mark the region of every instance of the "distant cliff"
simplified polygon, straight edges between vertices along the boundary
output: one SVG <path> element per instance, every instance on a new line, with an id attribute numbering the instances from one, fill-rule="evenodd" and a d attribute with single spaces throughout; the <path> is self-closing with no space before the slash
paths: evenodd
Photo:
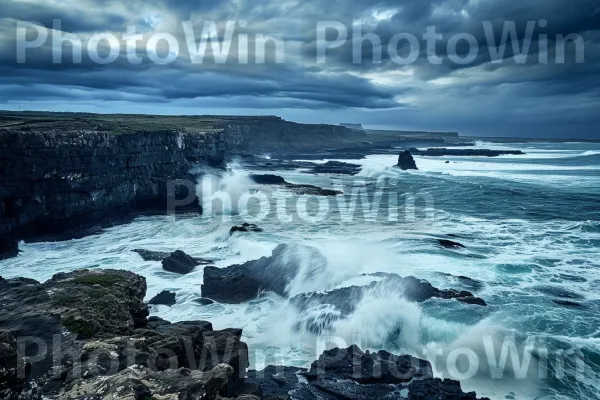
<path id="1" fill-rule="evenodd" d="M 187 178 L 192 163 L 220 164 L 228 152 L 263 152 L 332 147 L 340 146 L 361 138 L 357 133 L 343 127 L 327 125 L 305 125 L 288 122 L 276 117 L 174 117 L 36 113 L 0 113 L 0 258 L 16 255 L 18 239 L 50 239 L 83 235 L 96 228 L 126 221 L 139 211 L 167 212 L 167 183 L 176 179 Z M 187 187 L 177 187 L 177 194 L 180 198 L 187 195 Z M 200 211 L 200 204 L 191 204 L 190 210 Z"/>

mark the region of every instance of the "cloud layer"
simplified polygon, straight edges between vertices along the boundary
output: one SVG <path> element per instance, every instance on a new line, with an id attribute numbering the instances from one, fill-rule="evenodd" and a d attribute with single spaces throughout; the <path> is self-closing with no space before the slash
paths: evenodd
<path id="1" fill-rule="evenodd" d="M 143 1 L 87 0 L 38 3 L 31 0 L 5 0 L 0 25 L 0 107 L 9 109 L 184 114 L 274 114 L 302 122 L 359 122 L 371 127 L 388 128 L 457 130 L 465 134 L 567 137 L 600 137 L 600 7 L 594 0 L 525 0 L 518 2 L 494 0 L 339 0 L 330 2 L 289 0 L 267 3 L 255 0 L 196 1 L 156 0 Z M 215 62 L 209 41 L 203 63 L 191 62 L 203 33 L 210 34 L 210 20 L 216 23 L 219 44 L 232 46 L 225 63 Z M 42 45 L 25 50 L 25 63 L 18 62 L 20 37 L 17 28 L 27 26 L 25 40 L 34 41 L 38 25 L 47 28 L 48 38 Z M 89 41 L 97 34 L 109 34 L 118 39 L 117 48 L 104 40 L 97 43 L 98 57 L 107 57 L 114 51 L 114 63 L 97 64 L 88 50 Z M 342 34 L 349 40 L 326 52 L 325 62 L 319 62 L 319 49 L 325 45 L 318 28 L 319 24 L 330 26 L 325 37 L 329 41 Z M 82 41 L 81 62 L 77 59 L 78 47 L 52 43 L 60 36 Z M 148 42 L 162 34 L 175 39 L 178 49 L 161 39 L 147 49 Z M 267 39 L 264 64 L 255 48 L 261 37 Z M 507 38 L 505 52 L 496 53 L 504 35 L 513 25 L 515 35 Z M 433 29 L 440 38 L 430 43 L 422 36 Z M 229 20 L 235 29 L 230 41 L 224 40 Z M 128 48 L 133 30 L 141 39 Z M 185 36 L 184 21 L 194 34 Z M 364 41 L 351 41 L 359 36 L 358 25 Z M 151 60 L 168 59 L 163 66 Z M 336 31 L 333 26 L 343 26 L 346 32 Z M 525 57 L 519 58 L 515 44 Z M 416 38 L 411 46 L 408 36 Z"/>

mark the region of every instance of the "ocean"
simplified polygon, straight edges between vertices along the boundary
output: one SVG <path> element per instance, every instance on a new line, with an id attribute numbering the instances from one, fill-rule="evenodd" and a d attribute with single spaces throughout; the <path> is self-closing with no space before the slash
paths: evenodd
<path id="1" fill-rule="evenodd" d="M 233 205 L 249 194 L 255 197 L 244 210 L 226 205 L 201 216 L 147 216 L 81 239 L 52 243 L 20 243 L 21 256 L 0 262 L 0 275 L 6 278 L 21 276 L 43 281 L 57 273 L 82 268 L 109 268 L 130 270 L 147 278 L 149 299 L 164 289 L 177 293 L 175 306 L 151 306 L 151 314 L 173 321 L 208 320 L 217 328 L 241 327 L 250 350 L 252 369 L 272 364 L 307 366 L 328 346 L 357 344 L 364 349 L 407 353 L 434 361 L 437 375 L 460 380 L 464 390 L 495 399 L 600 399 L 600 143 L 503 143 L 477 142 L 477 148 L 523 150 L 527 155 L 494 157 L 415 157 L 419 171 L 403 171 L 395 167 L 397 154 L 377 154 L 354 160 L 338 160 L 362 166 L 357 176 L 317 175 L 300 170 L 269 171 L 293 182 L 343 190 L 344 196 L 318 198 L 294 195 L 285 190 L 253 184 L 248 175 L 256 172 L 241 161 L 231 164 L 229 172 L 197 168 L 213 186 L 233 199 Z M 180 276 L 164 271 L 159 262 L 144 262 L 133 249 L 164 251 L 182 250 L 193 256 L 214 260 L 214 266 L 224 267 L 269 255 L 278 244 L 313 247 L 327 260 L 325 269 L 310 269 L 314 254 L 299 247 L 289 255 L 301 261 L 304 270 L 288 285 L 289 296 L 369 283 L 380 278 L 369 274 L 383 272 L 426 279 L 436 287 L 469 290 L 486 301 L 486 307 L 439 299 L 418 303 L 406 302 L 399 293 L 368 293 L 350 315 L 337 319 L 318 332 L 302 328 L 302 321 L 319 319 L 336 312 L 326 305 L 299 314 L 285 298 L 269 293 L 245 304 L 198 304 L 204 274 L 201 266 L 190 274 Z M 255 222 L 264 231 L 230 235 L 229 228 L 242 222 Z M 450 239 L 465 245 L 464 250 L 441 247 L 436 239 Z M 198 192 L 206 197 L 207 188 L 199 179 Z"/>

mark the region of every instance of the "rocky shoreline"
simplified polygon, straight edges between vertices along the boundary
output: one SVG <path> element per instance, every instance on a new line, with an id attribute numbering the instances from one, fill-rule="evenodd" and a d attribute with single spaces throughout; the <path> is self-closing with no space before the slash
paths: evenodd
<path id="1" fill-rule="evenodd" d="M 241 400 L 280 399 L 396 399 L 401 396 L 410 399 L 450 399 L 475 400 L 475 393 L 463 393 L 458 381 L 434 379 L 430 363 L 407 355 L 399 356 L 383 351 L 375 353 L 363 352 L 357 347 L 327 350 L 307 369 L 282 366 L 268 366 L 262 371 L 248 371 L 248 347 L 242 340 L 242 329 L 215 330 L 209 321 L 192 321 L 172 323 L 150 315 L 146 301 L 146 279 L 128 271 L 96 269 L 57 274 L 47 282 L 40 283 L 28 278 L 0 279 L 0 301 L 4 306 L 0 312 L 0 398 L 13 400 L 63 399 L 67 400 L 134 399 L 186 399 L 190 400 L 237 399 Z"/>

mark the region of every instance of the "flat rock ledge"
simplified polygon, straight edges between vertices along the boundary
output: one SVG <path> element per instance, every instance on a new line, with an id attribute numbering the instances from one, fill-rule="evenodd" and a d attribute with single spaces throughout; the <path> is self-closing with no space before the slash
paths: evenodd
<path id="1" fill-rule="evenodd" d="M 294 193 L 300 195 L 327 196 L 334 196 L 341 195 L 344 193 L 338 190 L 326 189 L 314 185 L 302 184 L 295 184 L 287 182 L 283 177 L 277 175 L 267 174 L 257 175 L 250 175 L 250 179 L 257 184 L 270 185 L 277 185 L 288 189 Z"/>

